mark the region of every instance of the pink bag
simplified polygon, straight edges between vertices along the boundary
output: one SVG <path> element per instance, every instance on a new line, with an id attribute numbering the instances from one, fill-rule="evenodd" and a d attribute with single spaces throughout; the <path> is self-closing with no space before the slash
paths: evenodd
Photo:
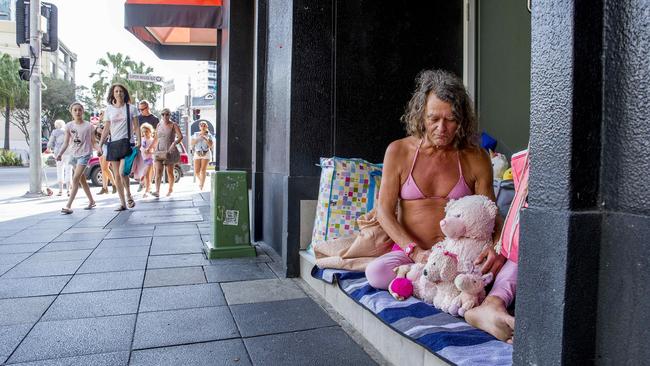
<path id="1" fill-rule="evenodd" d="M 529 178 L 529 162 L 528 149 L 512 155 L 511 164 L 513 172 L 513 178 L 515 189 L 515 195 L 511 204 L 507 215 L 505 219 L 500 239 L 501 250 L 500 252 L 503 256 L 516 263 L 518 262 L 519 232 L 519 227 L 520 213 L 523 207 L 527 207 L 528 184 Z"/>
<path id="2" fill-rule="evenodd" d="M 137 179 L 139 179 L 145 174 L 147 167 L 146 163 L 145 165 L 141 152 L 140 154 L 139 150 L 134 160 L 131 172 L 133 173 L 133 177 Z"/>

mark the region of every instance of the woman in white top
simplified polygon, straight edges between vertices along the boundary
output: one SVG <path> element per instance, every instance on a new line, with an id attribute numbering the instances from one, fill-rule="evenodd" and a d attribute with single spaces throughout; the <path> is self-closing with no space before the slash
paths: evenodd
<path id="1" fill-rule="evenodd" d="M 60 152 L 65 140 L 65 129 L 66 123 L 62 120 L 59 119 L 54 122 L 55 129 L 51 132 L 47 147 L 53 154 L 55 158 Z M 61 196 L 62 194 L 64 183 L 66 184 L 68 196 L 70 195 L 71 181 L 71 167 L 68 162 L 69 154 L 64 154 L 67 156 L 63 156 L 61 161 L 56 161 L 57 180 L 59 185 L 59 191 L 57 196 Z"/>
<path id="2" fill-rule="evenodd" d="M 124 159 L 130 152 L 134 133 L 136 137 L 135 149 L 139 149 L 141 140 L 141 136 L 139 132 L 139 124 L 137 118 L 137 109 L 134 105 L 130 104 L 131 100 L 127 88 L 120 84 L 113 84 L 109 89 L 107 100 L 108 105 L 104 114 L 104 118 L 105 126 L 100 139 L 100 147 L 105 143 L 108 135 L 110 132 L 111 139 L 107 149 L 107 160 L 111 163 L 111 167 L 115 176 L 115 181 L 121 205 L 115 211 L 122 211 L 135 206 L 135 203 L 131 194 L 129 184 L 129 177 L 123 175 L 124 167 Z M 113 149 L 119 146 L 124 147 L 119 149 Z"/>
<path id="3" fill-rule="evenodd" d="M 71 206 L 80 184 L 89 200 L 88 206 L 84 209 L 91 209 L 96 206 L 84 174 L 84 171 L 91 157 L 94 143 L 94 127 L 88 122 L 83 120 L 84 108 L 82 104 L 78 102 L 74 102 L 70 107 L 70 111 L 74 120 L 66 124 L 65 141 L 55 159 L 60 162 L 63 155 L 69 146 L 71 146 L 71 153 L 70 164 L 75 166 L 73 177 L 73 186 L 66 207 L 61 209 L 61 214 L 72 214 Z"/>
<path id="4" fill-rule="evenodd" d="M 209 131 L 208 125 L 206 121 L 201 121 L 199 124 L 200 131 L 193 134 L 191 142 L 194 152 L 193 158 L 195 175 L 199 178 L 199 187 L 202 191 L 205 182 L 207 166 L 210 160 L 210 152 L 213 146 L 214 136 Z"/>

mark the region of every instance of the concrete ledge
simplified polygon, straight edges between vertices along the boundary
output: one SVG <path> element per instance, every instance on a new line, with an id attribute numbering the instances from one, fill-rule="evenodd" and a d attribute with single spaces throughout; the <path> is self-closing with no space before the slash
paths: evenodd
<path id="1" fill-rule="evenodd" d="M 305 251 L 300 251 L 300 270 L 301 278 L 359 332 L 368 342 L 374 346 L 385 359 L 395 365 L 423 366 L 436 365 L 449 365 L 420 345 L 413 342 L 395 331 L 378 319 L 370 312 L 350 298 L 334 284 L 328 284 L 311 276 L 311 270 L 314 266 L 315 260 L 313 256 Z"/>

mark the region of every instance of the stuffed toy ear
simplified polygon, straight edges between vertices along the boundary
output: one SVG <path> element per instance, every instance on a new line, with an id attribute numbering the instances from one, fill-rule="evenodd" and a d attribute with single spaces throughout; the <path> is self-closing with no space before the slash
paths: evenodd
<path id="1" fill-rule="evenodd" d="M 490 284 L 492 282 L 493 278 L 493 274 L 490 272 L 488 272 L 488 273 L 482 276 L 482 278 L 484 286 L 486 286 Z"/>
<path id="2" fill-rule="evenodd" d="M 491 219 L 495 218 L 498 212 L 498 208 L 494 202 L 490 200 L 486 197 L 487 198 L 483 201 L 483 205 L 487 210 L 489 214 Z"/>
<path id="3" fill-rule="evenodd" d="M 455 205 L 456 199 L 450 199 L 446 205 L 445 206 L 445 212 L 447 212 L 452 209 Z"/>

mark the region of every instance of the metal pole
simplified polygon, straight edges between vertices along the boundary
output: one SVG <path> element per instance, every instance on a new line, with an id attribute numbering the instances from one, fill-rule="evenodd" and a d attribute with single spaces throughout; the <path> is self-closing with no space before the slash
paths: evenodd
<path id="1" fill-rule="evenodd" d="M 41 194 L 42 190 L 42 183 L 41 178 L 42 170 L 41 147 L 41 46 L 41 31 L 40 26 L 41 10 L 41 0 L 30 0 L 30 36 L 31 60 L 32 64 L 29 91 L 30 125 L 31 125 L 30 144 L 30 185 L 29 194 Z"/>

